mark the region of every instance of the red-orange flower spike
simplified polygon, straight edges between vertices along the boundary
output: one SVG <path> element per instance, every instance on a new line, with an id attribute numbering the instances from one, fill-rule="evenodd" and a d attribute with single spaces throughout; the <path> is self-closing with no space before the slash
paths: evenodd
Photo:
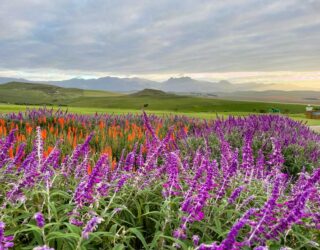
<path id="1" fill-rule="evenodd" d="M 14 158 L 13 149 L 14 148 L 10 147 L 9 152 L 9 157 L 13 159 Z"/>
<path id="2" fill-rule="evenodd" d="M 104 129 L 104 125 L 105 125 L 103 121 L 101 121 L 100 120 L 99 125 L 100 130 L 103 130 Z"/>
<path id="3" fill-rule="evenodd" d="M 64 126 L 64 124 L 65 122 L 63 117 L 60 117 L 58 120 L 58 122 L 62 129 Z"/>
<path id="4" fill-rule="evenodd" d="M 113 171 L 116 167 L 117 163 L 115 157 L 113 161 L 112 160 L 111 170 Z"/>
<path id="5" fill-rule="evenodd" d="M 32 133 L 32 127 L 28 124 L 26 124 L 26 134 L 29 135 Z"/>
<path id="6" fill-rule="evenodd" d="M 41 131 L 41 136 L 44 141 L 47 137 L 47 131 L 45 129 Z"/>
<path id="7" fill-rule="evenodd" d="M 72 145 L 74 149 L 77 145 L 77 140 L 76 136 L 74 136 Z"/>
<path id="8" fill-rule="evenodd" d="M 52 146 L 48 146 L 47 153 L 48 151 L 48 155 L 52 152 L 53 148 Z"/>
<path id="9" fill-rule="evenodd" d="M 88 163 L 87 167 L 87 171 L 88 175 L 91 175 L 92 171 L 92 168 L 90 164 Z"/>

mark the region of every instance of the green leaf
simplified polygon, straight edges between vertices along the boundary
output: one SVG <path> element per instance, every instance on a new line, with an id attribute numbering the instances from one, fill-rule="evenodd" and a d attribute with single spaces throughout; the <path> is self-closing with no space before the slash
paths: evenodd
<path id="1" fill-rule="evenodd" d="M 114 250 L 121 250 L 125 249 L 125 246 L 122 244 L 118 244 L 114 246 L 113 249 Z"/>
<path id="2" fill-rule="evenodd" d="M 50 198 L 54 197 L 55 196 L 60 196 L 66 199 L 70 199 L 71 197 L 71 195 L 64 191 L 60 190 L 56 190 L 56 191 L 50 193 Z"/>
<path id="3" fill-rule="evenodd" d="M 143 245 L 145 249 L 148 249 L 148 246 L 145 239 L 140 231 L 136 228 L 131 228 L 127 231 L 129 231 L 136 235 L 139 239 Z"/>
<path id="4" fill-rule="evenodd" d="M 74 240 L 78 240 L 80 237 L 80 235 L 73 233 L 67 233 L 56 231 L 57 232 L 52 232 L 47 235 L 47 240 L 48 240 L 51 241 L 49 240 L 61 239 Z"/>
<path id="5" fill-rule="evenodd" d="M 62 223 L 68 228 L 71 233 L 76 233 L 74 234 L 80 235 L 81 233 L 81 229 L 79 227 L 69 223 Z"/>
<path id="6" fill-rule="evenodd" d="M 214 231 L 221 236 L 222 234 L 221 222 L 220 222 L 219 218 L 215 217 L 214 218 L 214 223 L 215 223 L 214 227 Z"/>

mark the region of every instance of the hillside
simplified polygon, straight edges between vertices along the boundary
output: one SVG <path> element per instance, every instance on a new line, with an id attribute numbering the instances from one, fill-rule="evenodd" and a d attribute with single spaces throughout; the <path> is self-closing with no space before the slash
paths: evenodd
<path id="1" fill-rule="evenodd" d="M 31 83 L 13 82 L 8 83 L 0 85 L 0 103 L 23 104 L 32 104 L 63 105 L 67 105 L 71 103 L 73 99 L 84 97 L 105 97 L 119 95 L 115 93 L 110 92 L 100 91 L 84 90 L 75 88 L 64 88 L 52 85 Z"/>
<path id="2" fill-rule="evenodd" d="M 138 110 L 145 106 L 149 110 L 177 111 L 184 112 L 266 112 L 272 108 L 278 108 L 287 113 L 303 113 L 305 109 L 305 105 L 285 104 L 281 104 L 265 102 L 252 102 L 227 100 L 216 98 L 195 97 L 182 95 L 177 95 L 158 90 L 151 89 L 147 89 L 128 95 L 121 95 L 116 93 L 101 91 L 84 90 L 75 88 L 62 88 L 57 86 L 40 84 L 29 83 L 11 82 L 11 83 L 0 85 L 0 102 L 13 104 L 40 105 L 60 105 L 74 107 L 89 107 L 102 108 L 125 109 L 131 109 Z"/>
<path id="3" fill-rule="evenodd" d="M 140 91 L 139 91 L 129 95 L 127 96 L 134 97 L 176 97 L 176 95 L 174 94 L 167 93 L 163 91 L 154 89 L 145 89 Z"/>

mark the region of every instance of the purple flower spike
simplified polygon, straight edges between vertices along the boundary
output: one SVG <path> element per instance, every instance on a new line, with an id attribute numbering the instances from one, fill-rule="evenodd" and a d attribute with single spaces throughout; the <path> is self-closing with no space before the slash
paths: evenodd
<path id="1" fill-rule="evenodd" d="M 95 217 L 92 218 L 86 225 L 82 232 L 82 238 L 87 239 L 89 238 L 89 234 L 95 230 L 98 225 L 99 224 L 104 220 L 100 217 L 95 216 Z"/>
<path id="2" fill-rule="evenodd" d="M 236 188 L 231 195 L 228 200 L 229 205 L 230 204 L 233 204 L 239 196 L 241 193 L 244 187 L 243 186 L 239 186 L 241 187 Z"/>

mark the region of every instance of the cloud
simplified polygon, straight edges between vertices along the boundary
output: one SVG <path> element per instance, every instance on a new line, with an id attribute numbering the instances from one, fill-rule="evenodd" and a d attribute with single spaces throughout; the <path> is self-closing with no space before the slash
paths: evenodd
<path id="1" fill-rule="evenodd" d="M 110 72 L 114 74 L 163 74 L 242 71 L 318 71 L 320 63 L 320 18 L 319 14 L 320 2 L 308 0 L 302 2 L 298 0 L 274 1 L 243 0 L 233 1 L 178 0 L 142 1 L 120 0 L 54 0 L 2 0 L 0 11 L 0 68 L 4 70 L 47 70 L 87 72 Z"/>

